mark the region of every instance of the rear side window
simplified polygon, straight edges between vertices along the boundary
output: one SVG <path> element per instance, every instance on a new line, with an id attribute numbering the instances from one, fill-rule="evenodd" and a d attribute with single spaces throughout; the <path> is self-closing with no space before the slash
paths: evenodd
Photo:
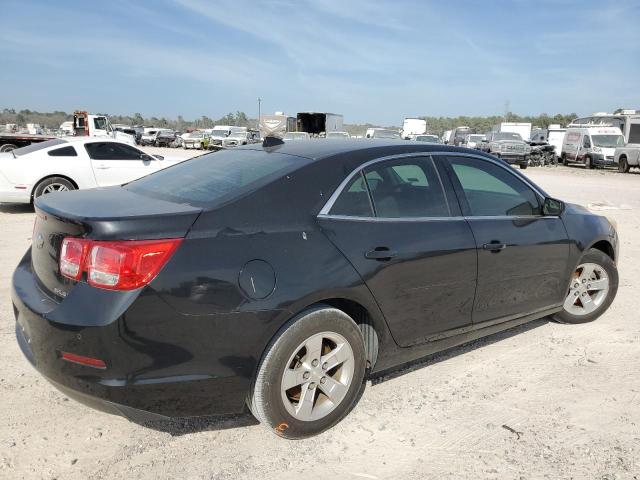
<path id="1" fill-rule="evenodd" d="M 541 208 L 536 194 L 529 186 L 510 172 L 487 161 L 472 158 L 460 157 L 448 157 L 455 176 L 458 181 L 468 205 L 469 215 L 474 216 L 522 216 L 541 215 Z"/>
<path id="2" fill-rule="evenodd" d="M 636 144 L 640 143 L 640 123 L 634 123 L 630 125 L 628 143 L 630 143 Z"/>
<path id="3" fill-rule="evenodd" d="M 418 157 L 420 158 L 394 160 L 373 165 L 364 171 L 372 198 L 376 216 L 384 218 L 446 217 L 450 215 L 445 196 L 434 165 L 430 158 Z"/>
<path id="4" fill-rule="evenodd" d="M 77 156 L 77 153 L 74 147 L 70 146 L 66 146 L 68 147 L 57 148 L 59 149 L 50 150 L 48 153 L 49 156 L 56 157 L 73 157 Z"/>
<path id="5" fill-rule="evenodd" d="M 46 141 L 37 143 L 33 143 L 25 147 L 19 148 L 12 151 L 15 157 L 20 156 L 35 152 L 43 149 L 57 145 L 68 143 L 65 139 L 53 139 Z"/>
<path id="6" fill-rule="evenodd" d="M 358 217 L 372 217 L 373 213 L 372 206 L 365 180 L 362 171 L 351 180 L 351 181 L 342 192 L 334 204 L 330 212 L 331 215 Z"/>
<path id="7" fill-rule="evenodd" d="M 237 198 L 247 192 L 265 185 L 309 163 L 308 159 L 287 154 L 270 153 L 260 150 L 229 150 L 206 155 L 189 160 L 129 183 L 125 188 L 137 193 L 175 202 L 208 206 Z"/>
<path id="8" fill-rule="evenodd" d="M 399 159 L 375 164 L 356 175 L 340 194 L 330 211 L 331 215 L 362 217 L 399 218 L 434 217 L 448 217 L 450 213 L 437 172 L 430 158 L 419 157 L 411 159 Z"/>

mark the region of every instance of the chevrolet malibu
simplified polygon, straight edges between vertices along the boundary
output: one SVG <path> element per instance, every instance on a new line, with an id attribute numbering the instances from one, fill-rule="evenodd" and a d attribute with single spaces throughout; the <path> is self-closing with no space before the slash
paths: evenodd
<path id="1" fill-rule="evenodd" d="M 335 425 L 356 405 L 367 379 L 417 359 L 546 316 L 563 323 L 578 324 L 594 320 L 606 311 L 617 293 L 618 236 L 608 219 L 550 197 L 530 180 L 495 157 L 467 149 L 427 143 L 368 140 L 328 140 L 321 142 L 288 142 L 267 138 L 265 144 L 245 146 L 193 159 L 119 187 L 51 194 L 38 198 L 32 245 L 14 272 L 12 293 L 17 340 L 25 356 L 45 378 L 67 395 L 93 407 L 138 421 L 242 412 L 247 406 L 257 419 L 283 438 L 300 438 L 315 435 Z"/>

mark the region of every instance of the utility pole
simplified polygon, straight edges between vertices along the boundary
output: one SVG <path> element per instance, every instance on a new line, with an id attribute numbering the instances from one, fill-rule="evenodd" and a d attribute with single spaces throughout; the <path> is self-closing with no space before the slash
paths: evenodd
<path id="1" fill-rule="evenodd" d="M 259 97 L 257 98 L 258 106 L 258 112 L 257 127 L 258 132 L 259 130 L 260 121 L 261 113 L 261 103 L 262 99 Z"/>

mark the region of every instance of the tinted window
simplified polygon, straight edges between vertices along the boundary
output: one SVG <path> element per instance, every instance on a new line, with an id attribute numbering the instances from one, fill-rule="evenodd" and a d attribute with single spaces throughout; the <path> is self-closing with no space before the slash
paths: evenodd
<path id="1" fill-rule="evenodd" d="M 537 196 L 531 188 L 507 170 L 489 162 L 477 159 L 462 157 L 449 157 L 449 161 L 466 198 L 471 216 L 500 216 L 541 215 L 541 210 Z"/>
<path id="2" fill-rule="evenodd" d="M 32 144 L 21 148 L 15 149 L 12 151 L 15 157 L 28 154 L 40 150 L 57 145 L 68 143 L 65 139 L 53 139 L 46 141 Z"/>
<path id="3" fill-rule="evenodd" d="M 630 125 L 629 136 L 628 143 L 640 143 L 640 125 L 639 123 L 635 123 Z"/>
<path id="4" fill-rule="evenodd" d="M 209 205 L 238 197 L 248 191 L 264 185 L 307 164 L 309 160 L 295 156 L 251 150 L 229 150 L 206 155 L 186 161 L 130 183 L 125 188 L 138 193 L 178 202 Z"/>
<path id="5" fill-rule="evenodd" d="M 85 146 L 90 158 L 98 160 L 126 160 L 139 159 L 142 152 L 130 146 L 124 144 L 113 142 L 95 142 L 93 143 L 87 143 Z"/>
<path id="6" fill-rule="evenodd" d="M 334 204 L 330 212 L 331 215 L 341 215 L 363 217 L 372 217 L 373 213 L 370 199 L 365 181 L 362 173 L 358 173 L 351 181 L 342 192 Z"/>
<path id="7" fill-rule="evenodd" d="M 77 153 L 74 147 L 70 146 L 67 146 L 49 151 L 47 155 L 57 157 L 70 156 L 77 156 Z"/>
<path id="8" fill-rule="evenodd" d="M 436 170 L 431 159 L 421 158 L 396 160 L 375 164 L 366 170 L 367 183 L 371 193 L 376 216 L 386 218 L 419 217 L 436 217 L 449 216 L 450 214 Z"/>

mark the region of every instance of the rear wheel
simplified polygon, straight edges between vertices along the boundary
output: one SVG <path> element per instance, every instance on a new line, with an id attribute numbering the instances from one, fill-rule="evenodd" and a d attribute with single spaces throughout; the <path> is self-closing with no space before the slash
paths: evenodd
<path id="1" fill-rule="evenodd" d="M 35 187 L 33 195 L 34 199 L 42 195 L 50 193 L 68 191 L 76 189 L 74 185 L 68 180 L 62 177 L 50 177 L 43 180 Z"/>
<path id="2" fill-rule="evenodd" d="M 553 319 L 561 323 L 577 324 L 590 322 L 596 319 L 606 311 L 615 297 L 618 289 L 618 274 L 617 269 L 612 259 L 600 250 L 590 249 L 583 257 L 572 275 L 568 293 L 564 303 L 562 311 L 554 315 Z"/>
<path id="3" fill-rule="evenodd" d="M 562 161 L 562 163 L 564 166 L 568 166 L 568 160 L 566 154 L 563 153 L 561 157 Z"/>
<path id="4" fill-rule="evenodd" d="M 292 439 L 304 438 L 318 434 L 332 427 L 345 417 L 356 404 L 363 390 L 366 361 L 362 334 L 353 320 L 342 311 L 326 306 L 320 306 L 302 313 L 283 327 L 268 347 L 260 365 L 248 406 L 256 418 L 280 436 Z"/>
<path id="5" fill-rule="evenodd" d="M 630 169 L 630 167 L 628 163 L 627 158 L 623 156 L 619 159 L 618 168 L 620 173 L 628 173 Z"/>
<path id="6" fill-rule="evenodd" d="M 10 144 L 7 144 L 0 146 L 0 153 L 9 152 L 16 149 L 17 147 L 16 145 Z"/>

